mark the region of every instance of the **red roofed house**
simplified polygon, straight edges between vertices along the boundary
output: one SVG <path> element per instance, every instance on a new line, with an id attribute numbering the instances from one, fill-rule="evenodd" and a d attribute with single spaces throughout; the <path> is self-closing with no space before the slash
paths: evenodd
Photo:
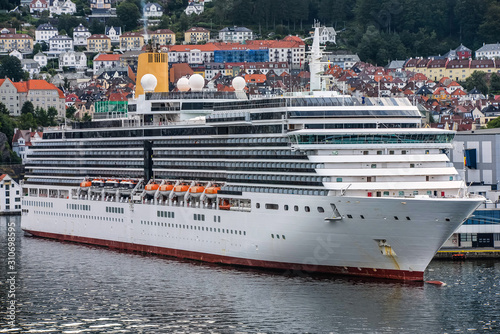
<path id="1" fill-rule="evenodd" d="M 8 175 L 3 173 L 0 177 L 0 212 L 21 212 L 21 202 L 22 190 L 21 186 Z"/>
<path id="2" fill-rule="evenodd" d="M 44 80 L 31 80 L 24 82 L 13 82 L 9 79 L 0 79 L 0 89 L 4 92 L 1 96 L 0 102 L 3 102 L 7 107 L 11 115 L 19 116 L 23 105 L 27 101 L 31 101 L 35 108 L 40 107 L 46 110 L 51 107 L 56 108 L 59 118 L 64 117 L 65 111 L 65 95 L 56 86 Z"/>
<path id="3" fill-rule="evenodd" d="M 93 69 L 94 75 L 99 69 L 104 68 L 111 68 L 115 67 L 120 66 L 120 60 L 121 54 L 107 54 L 101 53 L 94 57 L 93 64 Z"/>
<path id="4" fill-rule="evenodd" d="M 33 132 L 30 130 L 21 130 L 16 128 L 14 131 L 14 135 L 12 141 L 12 149 L 18 156 L 22 158 L 24 164 L 24 162 L 31 146 L 33 141 L 40 140 L 44 134 L 41 132 L 36 132 L 38 131 Z"/>

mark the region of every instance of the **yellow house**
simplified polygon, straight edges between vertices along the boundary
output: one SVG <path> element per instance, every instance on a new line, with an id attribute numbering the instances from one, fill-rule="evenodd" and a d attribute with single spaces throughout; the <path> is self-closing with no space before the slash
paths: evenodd
<path id="1" fill-rule="evenodd" d="M 14 50 L 18 50 L 22 53 L 33 53 L 33 38 L 26 34 L 20 34 L 2 33 L 0 36 L 0 52 L 9 52 Z"/>
<path id="2" fill-rule="evenodd" d="M 210 38 L 210 34 L 209 30 L 206 29 L 201 27 L 192 27 L 184 33 L 184 39 L 185 43 L 190 44 L 196 44 L 199 42 L 203 41 L 208 42 Z"/>
<path id="3" fill-rule="evenodd" d="M 450 60 L 446 66 L 446 76 L 453 80 L 458 81 L 463 81 L 471 74 L 470 65 L 470 60 L 468 59 L 464 59 L 462 60 Z"/>
<path id="4" fill-rule="evenodd" d="M 110 38 L 105 35 L 97 34 L 95 34 L 87 38 L 87 50 L 90 52 L 106 52 L 111 50 L 111 42 Z"/>
<path id="5" fill-rule="evenodd" d="M 149 34 L 153 45 L 175 45 L 176 42 L 175 33 L 169 29 L 159 29 Z"/>
<path id="6" fill-rule="evenodd" d="M 135 32 L 126 32 L 119 37 L 119 41 L 120 49 L 123 50 L 141 50 L 144 45 L 144 37 L 141 33 Z"/>
<path id="7" fill-rule="evenodd" d="M 479 71 L 487 73 L 496 73 L 497 71 L 495 64 L 495 62 L 491 59 L 484 59 L 480 60 L 471 60 L 470 65 L 470 71 L 469 75 L 470 75 L 475 71 Z"/>
<path id="8" fill-rule="evenodd" d="M 445 58 L 441 59 L 434 59 L 430 61 L 427 65 L 427 72 L 426 76 L 431 80 L 436 81 L 438 81 L 445 76 L 446 70 L 446 65 L 448 60 Z"/>

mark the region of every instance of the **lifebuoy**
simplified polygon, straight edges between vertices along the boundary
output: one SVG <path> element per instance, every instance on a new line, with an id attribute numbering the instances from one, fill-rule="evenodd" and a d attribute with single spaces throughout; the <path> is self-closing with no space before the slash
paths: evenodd
<path id="1" fill-rule="evenodd" d="M 457 244 L 457 239 L 452 239 L 452 243 L 455 244 Z"/>

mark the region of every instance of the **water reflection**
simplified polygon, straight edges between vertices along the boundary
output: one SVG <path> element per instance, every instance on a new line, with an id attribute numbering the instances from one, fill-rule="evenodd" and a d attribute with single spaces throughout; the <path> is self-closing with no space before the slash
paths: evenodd
<path id="1" fill-rule="evenodd" d="M 495 332 L 499 330 L 497 319 L 500 312 L 498 285 L 500 273 L 500 264 L 494 261 L 432 262 L 426 275 L 426 279 L 446 281 L 447 287 L 340 277 L 312 276 L 228 267 L 113 251 L 106 249 L 34 238 L 18 237 L 18 325 L 24 332 L 105 333 L 189 333 L 223 332 L 322 333 L 326 332 L 341 333 L 374 332 L 378 333 L 467 332 L 471 330 Z M 8 218 L 2 217 L 0 223 L 0 245 L 4 244 Z M 0 288 L 1 311 L 3 321 L 6 299 L 4 283 Z M 0 320 L 0 333 L 11 329 Z M 2 264 L 0 274 L 5 277 L 7 268 Z M 0 257 L 5 259 L 5 249 L 0 249 Z"/>

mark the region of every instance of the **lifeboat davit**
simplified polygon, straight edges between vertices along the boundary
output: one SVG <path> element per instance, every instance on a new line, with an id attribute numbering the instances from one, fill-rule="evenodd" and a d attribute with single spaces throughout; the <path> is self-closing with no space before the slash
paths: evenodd
<path id="1" fill-rule="evenodd" d="M 164 195 L 168 195 L 173 189 L 174 187 L 175 186 L 169 183 L 170 184 L 164 184 L 159 187 L 159 190 L 160 194 Z"/>
<path id="2" fill-rule="evenodd" d="M 188 191 L 189 187 L 189 186 L 185 184 L 180 184 L 182 185 L 178 185 L 173 188 L 173 192 L 177 195 L 183 195 Z"/>
<path id="3" fill-rule="evenodd" d="M 92 183 L 91 181 L 85 181 L 80 183 L 80 188 L 82 191 L 86 191 L 91 187 Z"/>
<path id="4" fill-rule="evenodd" d="M 157 183 L 150 183 L 145 186 L 145 190 L 148 195 L 154 195 L 157 190 L 158 190 L 159 186 Z"/>
<path id="5" fill-rule="evenodd" d="M 207 187 L 205 191 L 205 194 L 207 198 L 216 198 L 217 194 L 217 193 L 220 189 L 220 187 L 218 186 L 210 186 L 212 187 Z"/>
<path id="6" fill-rule="evenodd" d="M 206 188 L 200 185 L 195 185 L 197 186 L 192 186 L 189 190 L 190 195 L 193 197 L 200 197 L 203 192 L 204 192 L 205 189 Z"/>

